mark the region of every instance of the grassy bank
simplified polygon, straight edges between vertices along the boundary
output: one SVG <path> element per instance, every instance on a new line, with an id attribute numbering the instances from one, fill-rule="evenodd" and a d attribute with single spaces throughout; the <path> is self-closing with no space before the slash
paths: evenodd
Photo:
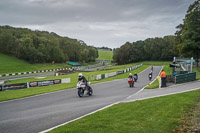
<path id="1" fill-rule="evenodd" d="M 73 122 L 53 130 L 51 133 L 69 133 L 67 132 L 74 133 L 80 132 L 83 133 L 167 133 L 172 132 L 179 126 L 179 122 L 190 109 L 192 107 L 196 104 L 200 96 L 200 90 L 179 94 L 162 97 L 149 99 L 145 100 L 128 103 L 118 104 L 106 109 Z"/>
<path id="2" fill-rule="evenodd" d="M 113 59 L 113 51 L 112 51 L 98 50 L 99 57 L 97 58 L 103 60 L 108 60 L 112 61 Z"/>
<path id="3" fill-rule="evenodd" d="M 57 63 L 53 64 L 49 63 L 37 64 L 30 64 L 22 60 L 20 60 L 16 58 L 5 55 L 0 53 L 0 74 L 14 73 L 21 72 L 25 72 L 41 70 L 51 69 L 58 68 L 63 68 L 70 67 L 70 65 L 68 65 L 65 63 L 59 63 L 59 64 Z"/>
<path id="4" fill-rule="evenodd" d="M 78 75 L 78 72 L 75 73 L 67 75 L 63 75 L 59 76 L 48 77 L 41 79 L 31 78 L 14 80 L 7 83 L 9 84 L 20 83 L 24 83 L 34 81 L 50 80 L 55 79 L 71 78 L 71 83 L 66 83 L 54 85 L 49 86 L 37 87 L 30 88 L 26 89 L 21 89 L 17 90 L 7 91 L 0 92 L 0 101 L 4 101 L 14 99 L 31 96 L 34 95 L 51 92 L 72 88 L 76 87 Z M 83 72 L 83 74 L 88 80 L 88 78 L 91 74 L 95 75 L 99 74 L 103 74 L 113 72 L 115 72 L 119 70 L 122 70 L 131 66 L 137 65 L 135 64 L 127 64 L 129 65 L 124 65 L 112 67 L 112 69 L 106 70 L 101 70 L 93 72 Z M 92 81 L 92 84 L 109 81 L 116 79 L 120 79 L 127 78 L 128 74 L 129 73 L 125 73 L 123 74 L 108 78 L 97 81 Z M 131 71 L 129 71 L 133 73 L 136 72 L 138 73 L 142 71 L 148 67 L 148 65 L 143 65 L 143 66 L 135 70 Z"/>
<path id="5" fill-rule="evenodd" d="M 68 63 L 54 63 L 56 64 L 49 63 L 35 64 L 31 64 L 22 60 L 20 60 L 16 58 L 2 54 L 0 52 L 0 75 L 5 74 L 13 73 L 24 72 L 30 72 L 34 71 L 43 70 L 59 68 L 69 68 L 73 66 L 66 64 Z M 92 62 L 88 63 L 83 63 L 80 65 L 89 65 L 98 64 L 95 62 Z"/>

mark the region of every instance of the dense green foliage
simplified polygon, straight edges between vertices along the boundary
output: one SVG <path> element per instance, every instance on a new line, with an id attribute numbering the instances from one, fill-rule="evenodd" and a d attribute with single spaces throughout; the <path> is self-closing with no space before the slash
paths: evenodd
<path id="1" fill-rule="evenodd" d="M 195 106 L 199 99 L 200 93 L 200 90 L 179 94 L 149 99 L 140 101 L 125 103 L 118 104 L 88 116 L 52 130 L 50 133 L 75 133 L 79 132 L 84 133 L 170 133 L 176 130 L 178 126 L 180 121 L 184 116 L 187 112 L 191 110 L 191 107 Z"/>
<path id="2" fill-rule="evenodd" d="M 28 29 L 24 28 L 16 28 L 8 26 L 0 26 L 0 52 L 9 55 L 13 56 L 20 59 L 23 59 L 31 63 L 49 63 L 53 61 L 57 62 L 55 63 L 60 63 L 68 61 L 78 61 L 82 62 L 93 61 L 98 57 L 98 52 L 95 47 L 88 46 L 82 41 L 74 39 L 71 39 L 67 37 L 62 37 L 52 32 L 50 33 L 46 31 L 32 31 Z"/>
<path id="3" fill-rule="evenodd" d="M 104 46 L 102 47 L 95 47 L 99 50 L 113 51 L 112 50 L 112 49 Z"/>
<path id="4" fill-rule="evenodd" d="M 124 64 L 128 63 L 141 61 L 148 60 L 163 60 L 167 61 L 168 60 L 172 60 L 175 55 L 176 57 L 176 53 L 173 52 L 174 42 L 174 36 L 166 36 L 162 38 L 149 38 L 143 41 L 139 41 L 135 42 L 132 43 L 128 42 L 120 47 L 121 48 L 114 49 L 114 53 L 113 57 L 114 61 L 118 63 L 119 64 Z"/>
<path id="5" fill-rule="evenodd" d="M 192 5 L 190 5 L 185 16 L 185 19 L 183 20 L 183 24 L 178 25 L 177 27 L 178 31 L 176 33 L 176 51 L 178 51 L 181 56 L 186 57 L 190 57 L 193 56 L 194 58 L 195 56 L 197 63 L 200 55 L 200 0 L 196 0 Z"/>
<path id="6" fill-rule="evenodd" d="M 98 50 L 99 57 L 97 58 L 103 60 L 112 61 L 113 59 L 113 51 L 112 51 Z"/>

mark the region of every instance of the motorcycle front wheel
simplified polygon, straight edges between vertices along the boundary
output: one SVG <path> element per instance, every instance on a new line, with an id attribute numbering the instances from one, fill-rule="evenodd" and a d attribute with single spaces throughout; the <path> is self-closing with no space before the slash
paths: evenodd
<path id="1" fill-rule="evenodd" d="M 83 97 L 84 93 L 85 92 L 81 89 L 78 89 L 78 95 L 79 97 Z"/>

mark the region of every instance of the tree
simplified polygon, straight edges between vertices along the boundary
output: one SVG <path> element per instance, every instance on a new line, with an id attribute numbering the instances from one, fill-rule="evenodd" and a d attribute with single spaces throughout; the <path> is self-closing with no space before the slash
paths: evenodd
<path id="1" fill-rule="evenodd" d="M 185 18 L 182 25 L 181 23 L 180 25 L 176 27 L 180 29 L 176 32 L 177 37 L 176 38 L 176 47 L 179 51 L 181 55 L 187 57 L 192 56 L 196 58 L 197 64 L 197 68 L 198 66 L 198 61 L 200 53 L 200 0 L 196 0 L 193 4 L 190 5 L 185 16 Z"/>
<path id="2" fill-rule="evenodd" d="M 131 62 L 131 53 L 132 55 L 131 51 L 132 53 L 131 47 L 131 43 L 129 42 L 125 42 L 127 43 L 123 45 L 113 53 L 115 53 L 114 56 L 117 56 L 113 58 L 115 61 L 119 61 L 116 63 L 121 64 L 126 64 Z M 117 51 L 119 53 L 116 53 Z"/>
<path id="3" fill-rule="evenodd" d="M 37 31 L 39 30 L 34 31 L 24 28 L 16 28 L 8 26 L 0 26 L 0 52 L 9 55 L 22 59 L 23 59 L 31 63 L 50 63 L 53 59 L 56 63 L 60 63 L 68 61 L 87 61 L 91 60 L 94 61 L 98 56 L 98 52 L 95 48 L 88 46 L 82 41 L 80 41 L 76 39 L 70 39 L 72 38 L 58 36 L 57 34 L 52 32 L 50 33 L 46 31 Z"/>
<path id="4" fill-rule="evenodd" d="M 174 59 L 172 58 L 177 54 L 173 51 L 174 43 L 174 36 L 166 36 L 162 38 L 155 37 L 157 38 L 149 38 L 143 41 L 139 41 L 131 43 L 128 42 L 120 47 L 121 48 L 114 49 L 113 59 L 116 63 L 121 64 L 131 63 L 136 62 L 148 60 L 156 60 L 154 61 L 162 60 L 166 61 Z"/>

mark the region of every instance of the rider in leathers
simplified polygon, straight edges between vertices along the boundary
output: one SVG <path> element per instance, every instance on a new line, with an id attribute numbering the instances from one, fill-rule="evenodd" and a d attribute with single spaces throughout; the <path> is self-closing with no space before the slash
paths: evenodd
<path id="1" fill-rule="evenodd" d="M 79 73 L 78 81 L 82 81 L 86 86 L 87 89 L 88 87 L 87 81 L 88 82 L 84 76 L 83 77 L 82 73 Z"/>

